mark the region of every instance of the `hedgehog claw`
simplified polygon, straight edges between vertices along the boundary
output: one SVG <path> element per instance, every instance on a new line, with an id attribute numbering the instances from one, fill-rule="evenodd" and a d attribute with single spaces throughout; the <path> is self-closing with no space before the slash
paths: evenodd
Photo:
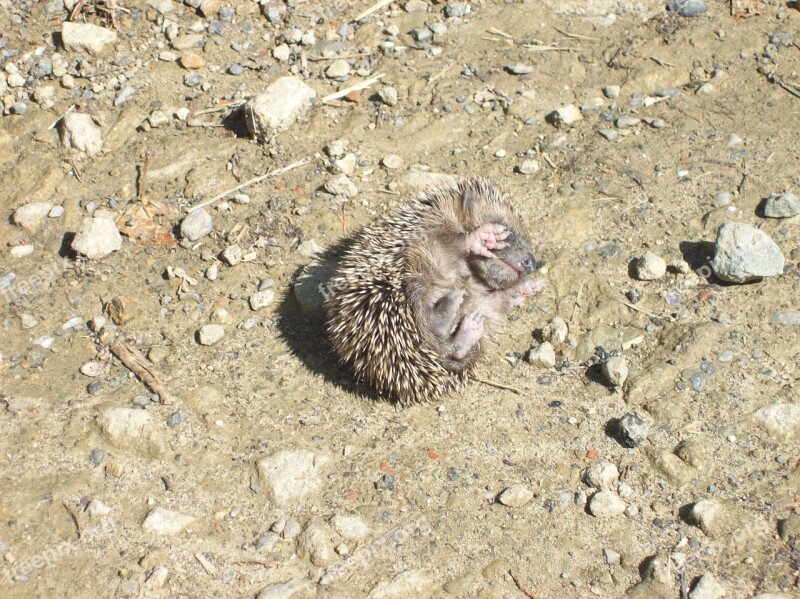
<path id="1" fill-rule="evenodd" d="M 511 234 L 504 225 L 493 223 L 488 223 L 479 227 L 467 235 L 466 248 L 468 253 L 488 257 L 493 257 L 491 250 L 499 250 L 508 247 L 508 243 L 504 241 Z"/>

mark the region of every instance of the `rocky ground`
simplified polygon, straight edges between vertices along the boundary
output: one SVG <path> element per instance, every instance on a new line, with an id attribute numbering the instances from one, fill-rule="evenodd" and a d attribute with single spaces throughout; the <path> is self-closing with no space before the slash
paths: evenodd
<path id="1" fill-rule="evenodd" d="M 800 238 L 798 155 L 800 88 L 799 12 L 781 1 L 675 2 L 534 2 L 397 0 L 361 17 L 371 1 L 0 0 L 0 177 L 3 247 L 0 256 L 0 420 L 2 597 L 637 597 L 641 598 L 796 597 L 800 588 Z M 529 226 L 547 268 L 547 290 L 510 316 L 499 343 L 463 394 L 403 410 L 365 394 L 335 364 L 320 332 L 317 255 L 428 183 L 478 173 L 505 189 Z"/>

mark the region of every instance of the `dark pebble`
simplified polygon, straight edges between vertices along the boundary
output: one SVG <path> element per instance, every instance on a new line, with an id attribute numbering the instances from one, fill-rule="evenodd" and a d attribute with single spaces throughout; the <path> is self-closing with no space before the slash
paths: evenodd
<path id="1" fill-rule="evenodd" d="M 395 477 L 390 474 L 386 474 L 382 476 L 376 484 L 377 489 L 384 490 L 393 491 L 395 484 Z"/>
<path id="2" fill-rule="evenodd" d="M 104 450 L 97 448 L 90 453 L 89 459 L 91 463 L 95 466 L 99 466 L 103 462 L 105 455 Z"/>
<path id="3" fill-rule="evenodd" d="M 186 421 L 187 417 L 186 413 L 181 412 L 177 412 L 168 417 L 166 421 L 167 427 L 174 427 Z"/>
<path id="4" fill-rule="evenodd" d="M 99 381 L 94 381 L 87 386 L 87 392 L 91 395 L 95 394 L 102 390 L 104 386 L 103 382 Z"/>
<path id="5" fill-rule="evenodd" d="M 616 429 L 616 436 L 620 443 L 625 447 L 630 448 L 634 448 L 639 446 L 646 440 L 649 433 L 649 425 L 641 418 L 635 414 L 631 413 L 625 415 L 620 419 Z"/>

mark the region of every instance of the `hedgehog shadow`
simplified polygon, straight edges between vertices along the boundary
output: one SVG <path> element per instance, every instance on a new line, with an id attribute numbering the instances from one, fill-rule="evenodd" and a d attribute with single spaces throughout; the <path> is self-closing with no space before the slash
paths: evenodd
<path id="1" fill-rule="evenodd" d="M 371 388 L 357 383 L 349 370 L 340 364 L 326 334 L 323 305 L 326 290 L 336 261 L 352 244 L 353 238 L 346 238 L 338 242 L 309 264 L 298 268 L 292 275 L 293 286 L 282 297 L 277 311 L 278 319 L 277 327 L 279 336 L 286 342 L 292 355 L 301 361 L 308 370 L 345 391 L 361 399 L 391 402 L 375 393 Z M 304 285 L 305 304 L 312 308 L 304 311 L 297 299 L 294 288 L 299 285 Z"/>

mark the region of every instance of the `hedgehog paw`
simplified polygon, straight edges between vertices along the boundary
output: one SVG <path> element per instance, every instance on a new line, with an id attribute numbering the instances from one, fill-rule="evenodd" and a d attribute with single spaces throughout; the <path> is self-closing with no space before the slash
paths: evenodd
<path id="1" fill-rule="evenodd" d="M 484 330 L 483 316 L 479 311 L 474 311 L 463 318 L 454 337 L 454 350 L 453 357 L 460 360 L 466 357 L 483 336 Z"/>
<path id="2" fill-rule="evenodd" d="M 490 250 L 501 250 L 509 245 L 504 241 L 510 233 L 504 225 L 492 223 L 488 223 L 479 227 L 467 235 L 466 244 L 467 253 L 489 257 L 494 257 Z"/>

